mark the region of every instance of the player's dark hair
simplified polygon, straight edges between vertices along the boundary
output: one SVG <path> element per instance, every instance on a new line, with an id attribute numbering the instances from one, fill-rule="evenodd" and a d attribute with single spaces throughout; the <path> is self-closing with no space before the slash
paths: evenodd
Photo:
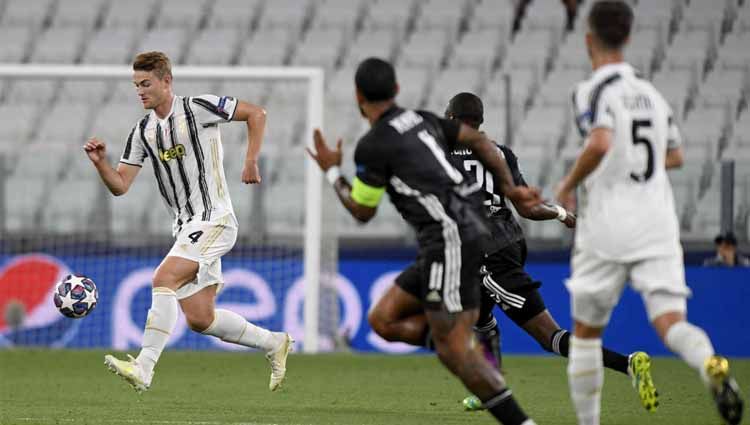
<path id="1" fill-rule="evenodd" d="M 605 47 L 612 50 L 618 50 L 622 48 L 626 42 L 630 34 L 633 21 L 633 12 L 630 6 L 622 0 L 602 0 L 593 4 L 589 14 L 588 21 L 591 30 L 597 39 Z"/>
<path id="2" fill-rule="evenodd" d="M 395 71 L 392 65 L 387 61 L 377 58 L 371 57 L 361 62 L 356 70 L 355 79 L 355 83 L 357 88 L 368 101 L 383 101 L 391 99 L 395 97 L 397 89 Z"/>
<path id="3" fill-rule="evenodd" d="M 451 98 L 446 109 L 445 114 L 446 118 L 456 119 L 465 123 L 477 129 L 483 122 L 483 103 L 479 97 L 472 93 L 466 92 L 462 92 Z"/>

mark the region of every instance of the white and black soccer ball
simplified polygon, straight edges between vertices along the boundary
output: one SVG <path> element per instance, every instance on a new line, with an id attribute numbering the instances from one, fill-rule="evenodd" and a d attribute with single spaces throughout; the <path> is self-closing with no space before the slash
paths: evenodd
<path id="1" fill-rule="evenodd" d="M 85 275 L 67 275 L 57 286 L 53 297 L 54 303 L 60 313 L 67 317 L 76 319 L 84 317 L 94 310 L 97 304 L 98 298 L 98 290 L 95 283 Z"/>

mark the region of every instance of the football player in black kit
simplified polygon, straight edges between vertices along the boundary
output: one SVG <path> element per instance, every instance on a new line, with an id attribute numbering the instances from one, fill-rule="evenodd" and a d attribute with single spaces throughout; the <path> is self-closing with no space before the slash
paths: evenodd
<path id="1" fill-rule="evenodd" d="M 529 334 L 546 350 L 564 357 L 568 356 L 570 333 L 559 326 L 546 308 L 538 289 L 542 284 L 534 280 L 524 269 L 527 250 L 522 228 L 506 204 L 502 192 L 496 188 L 496 180 L 486 173 L 482 165 L 470 149 L 458 148 L 451 151 L 451 162 L 467 172 L 470 179 L 484 192 L 486 212 L 492 223 L 491 229 L 492 237 L 487 244 L 482 266 L 483 286 L 479 319 L 474 327 L 484 347 L 486 356 L 499 367 L 501 362 L 500 347 L 500 331 L 493 313 L 496 304 L 515 323 Z M 477 130 L 483 122 L 483 105 L 481 99 L 472 93 L 459 93 L 451 99 L 445 112 L 446 119 L 456 120 Z M 518 210 L 520 215 L 530 220 L 560 220 L 568 228 L 575 227 L 576 219 L 575 215 L 554 204 L 542 203 L 530 208 Z M 637 357 L 649 357 L 645 352 L 635 352 L 628 356 L 603 348 L 604 366 L 630 376 L 629 364 Z M 517 158 L 510 148 L 496 143 L 497 148 L 507 164 L 517 186 L 526 186 Z"/>
<path id="2" fill-rule="evenodd" d="M 387 192 L 391 201 L 403 217 L 416 230 L 419 250 L 415 263 L 404 271 L 371 311 L 368 318 L 373 330 L 386 340 L 422 345 L 427 338 L 433 341 L 439 359 L 471 391 L 479 397 L 488 411 L 500 422 L 507 425 L 533 425 L 534 421 L 527 417 L 507 387 L 500 372 L 485 359 L 472 329 L 478 318 L 481 285 L 479 273 L 483 250 L 480 244 L 489 234 L 488 222 L 481 207 L 481 196 L 466 185 L 465 176 L 448 161 L 449 152 L 461 146 L 472 150 L 484 167 L 497 177 L 502 192 L 519 208 L 529 208 L 540 202 L 538 190 L 514 185 L 508 166 L 496 153 L 494 145 L 481 133 L 456 121 L 443 119 L 429 112 L 408 110 L 397 106 L 394 99 L 398 91 L 394 69 L 388 62 L 370 57 L 359 64 L 355 76 L 356 97 L 361 113 L 371 123 L 371 129 L 359 140 L 355 151 L 356 175 L 351 184 L 340 173 L 341 139 L 333 150 L 328 148 L 319 129 L 314 134 L 315 152 L 308 151 L 325 173 L 342 203 L 356 219 L 365 223 L 373 217 L 383 194 Z"/>

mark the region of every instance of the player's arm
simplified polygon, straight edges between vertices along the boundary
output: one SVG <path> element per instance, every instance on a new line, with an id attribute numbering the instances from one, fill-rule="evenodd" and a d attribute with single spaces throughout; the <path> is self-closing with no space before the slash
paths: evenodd
<path id="1" fill-rule="evenodd" d="M 118 196 L 125 194 L 129 189 L 133 181 L 140 170 L 140 166 L 133 165 L 122 162 L 119 163 L 116 169 L 112 167 L 107 159 L 105 143 L 95 138 L 90 138 L 83 147 L 89 158 L 97 170 L 102 180 L 113 195 Z"/>
<path id="2" fill-rule="evenodd" d="M 668 135 L 667 152 L 665 160 L 665 168 L 668 169 L 678 168 L 682 166 L 684 161 L 682 148 L 681 147 L 681 134 L 676 124 L 673 119 L 670 110 L 670 115 L 668 119 Z"/>
<path id="3" fill-rule="evenodd" d="M 556 198 L 565 208 L 572 209 L 573 195 L 574 191 L 579 184 L 598 167 L 604 157 L 609 150 L 612 143 L 613 132 L 610 128 L 602 127 L 592 129 L 589 135 L 588 142 L 580 156 L 578 157 L 571 170 L 563 179 L 558 187 Z"/>
<path id="4" fill-rule="evenodd" d="M 497 177 L 500 188 L 503 193 L 514 205 L 518 211 L 525 211 L 535 205 L 541 202 L 538 189 L 521 186 L 517 186 L 514 182 L 511 172 L 506 162 L 494 144 L 483 133 L 461 123 L 456 139 L 457 143 L 462 145 L 472 150 L 484 167 Z M 443 129 L 446 133 L 451 130 Z"/>
<path id="5" fill-rule="evenodd" d="M 370 185 L 355 177 L 353 186 L 340 172 L 340 167 L 342 159 L 341 146 L 343 140 L 339 139 L 335 150 L 329 149 L 319 129 L 316 129 L 313 136 L 316 153 L 307 148 L 305 149 L 318 164 L 328 180 L 333 186 L 336 193 L 342 204 L 350 213 L 356 219 L 362 223 L 366 223 L 373 218 L 385 188 Z"/>
<path id="6" fill-rule="evenodd" d="M 232 117 L 232 121 L 243 121 L 247 123 L 248 144 L 242 176 L 243 183 L 260 183 L 261 179 L 258 168 L 258 159 L 260 152 L 266 124 L 266 110 L 257 105 L 239 100 Z"/>
<path id="7" fill-rule="evenodd" d="M 665 168 L 668 169 L 678 168 L 682 166 L 684 162 L 683 153 L 681 146 L 676 148 L 668 148 L 665 163 Z"/>

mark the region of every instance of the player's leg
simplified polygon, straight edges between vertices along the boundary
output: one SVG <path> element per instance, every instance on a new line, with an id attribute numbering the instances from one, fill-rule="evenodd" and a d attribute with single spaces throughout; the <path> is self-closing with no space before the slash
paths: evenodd
<path id="1" fill-rule="evenodd" d="M 571 305 L 574 322 L 573 335 L 570 339 L 569 360 L 567 370 L 570 390 L 577 416 L 579 425 L 599 425 L 601 394 L 604 378 L 601 334 L 622 291 L 627 275 L 624 265 L 602 260 L 590 253 L 580 250 L 572 257 L 572 274 L 566 285 L 571 295 Z"/>
<path id="2" fill-rule="evenodd" d="M 450 313 L 444 310 L 427 309 L 426 316 L 432 330 L 437 353 L 440 360 L 445 366 L 463 382 L 467 389 L 478 396 L 487 410 L 502 423 L 508 425 L 533 424 L 512 396 L 512 392 L 507 387 L 499 371 L 486 361 L 475 341 L 472 328 L 478 316 L 478 309 L 473 309 L 455 313 Z"/>
<path id="3" fill-rule="evenodd" d="M 178 304 L 176 292 L 183 284 L 194 279 L 198 270 L 198 263 L 181 257 L 173 256 L 167 256 L 158 267 L 153 278 L 152 304 L 148 314 L 142 341 L 142 348 L 139 354 L 134 360 L 131 356 L 128 361 L 119 360 L 110 355 L 105 356 L 105 363 L 111 370 L 124 378 L 139 392 L 148 389 L 151 383 L 154 368 L 164 348 L 177 321 L 178 309 Z"/>
<path id="4" fill-rule="evenodd" d="M 368 315 L 368 321 L 371 327 L 379 336 L 388 341 L 397 341 L 419 346 L 423 346 L 433 349 L 432 340 L 424 311 L 423 305 L 420 299 L 421 259 L 417 262 L 406 269 L 397 278 L 395 284 L 391 286 L 370 311 Z"/>
<path id="5" fill-rule="evenodd" d="M 485 358 L 496 368 L 501 369 L 502 365 L 501 340 L 501 332 L 493 312 L 496 302 L 492 295 L 486 288 L 482 288 L 479 313 L 479 317 L 474 327 L 477 337 L 482 345 Z"/>
<path id="6" fill-rule="evenodd" d="M 686 297 L 691 293 L 685 284 L 682 252 L 677 252 L 674 256 L 654 259 L 640 262 L 634 265 L 631 272 L 634 288 L 642 294 L 650 321 L 666 346 L 681 357 L 687 364 L 698 372 L 703 382 L 711 392 L 717 405 L 720 415 L 730 424 L 740 423 L 744 403 L 738 385 L 729 373 L 729 364 L 726 358 L 716 355 L 710 339 L 704 331 L 686 320 Z"/>

